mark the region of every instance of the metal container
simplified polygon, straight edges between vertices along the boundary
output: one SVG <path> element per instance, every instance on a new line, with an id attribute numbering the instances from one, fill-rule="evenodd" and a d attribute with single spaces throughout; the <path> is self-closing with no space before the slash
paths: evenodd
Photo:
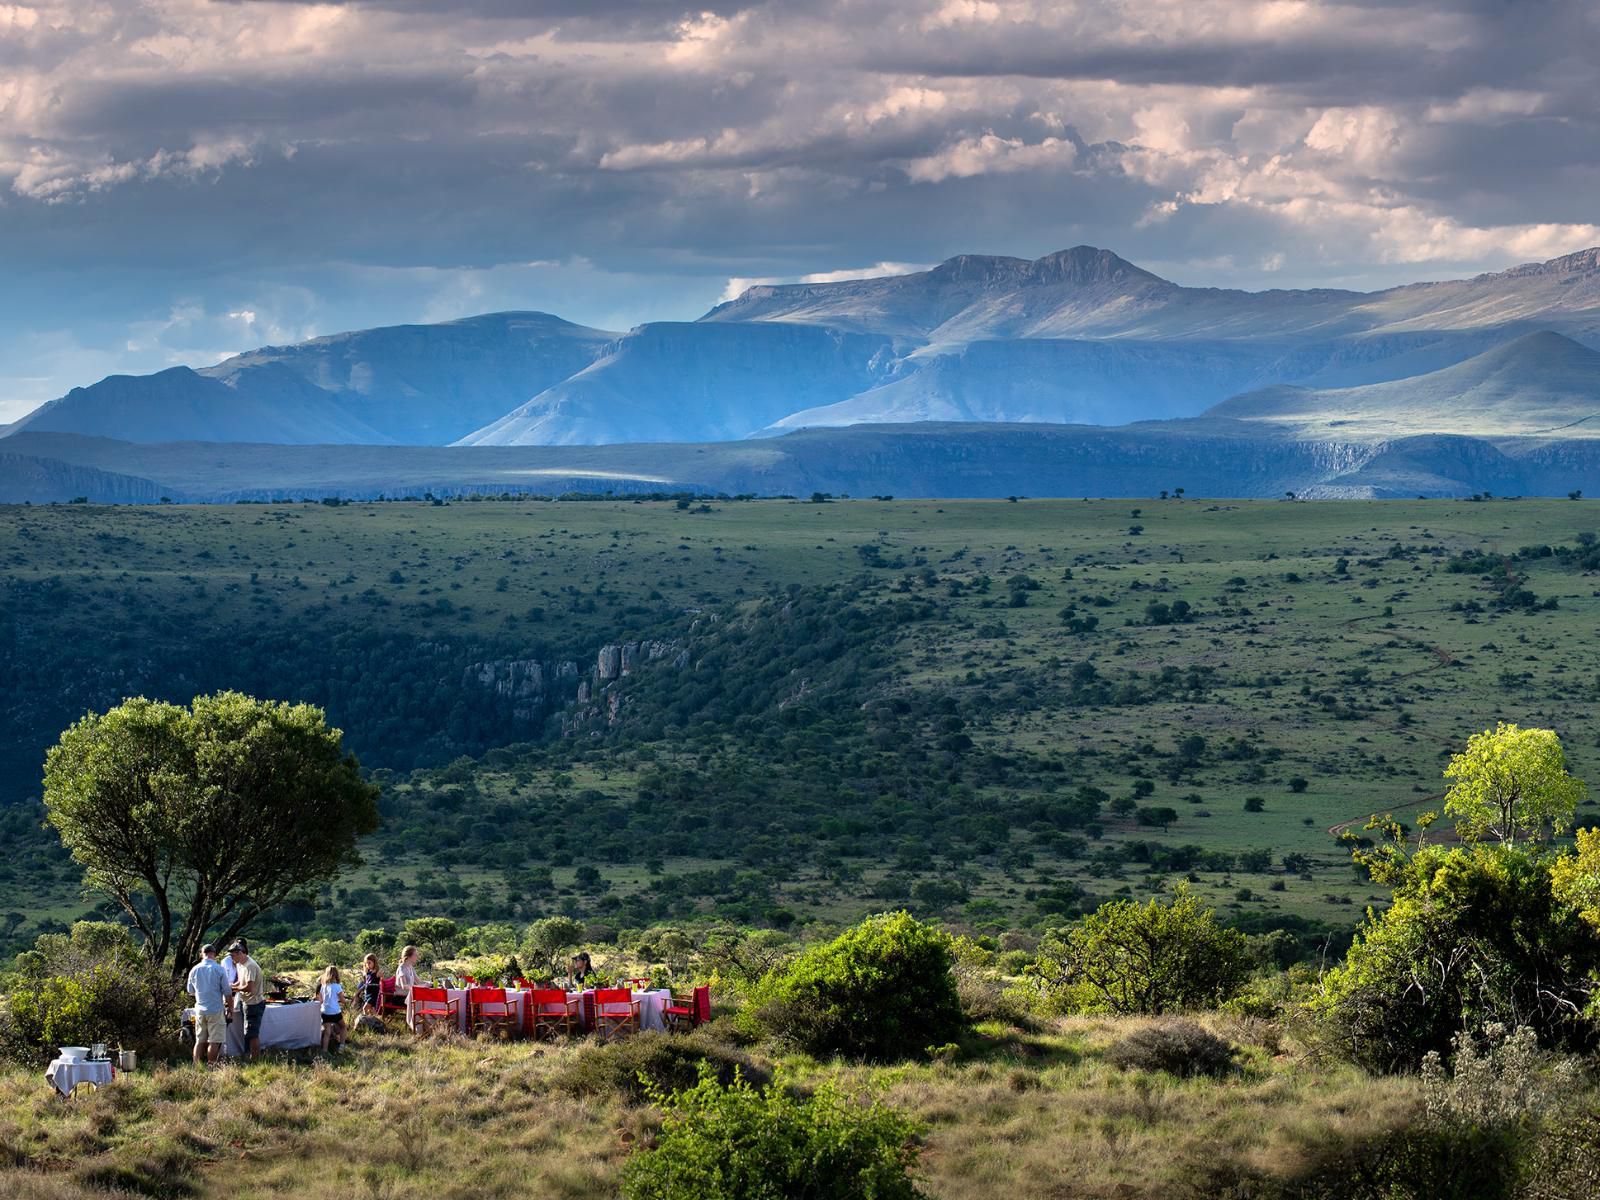
<path id="1" fill-rule="evenodd" d="M 123 1049 L 117 1052 L 117 1061 L 118 1069 L 125 1072 L 130 1072 L 136 1069 L 137 1055 L 135 1051 Z"/>

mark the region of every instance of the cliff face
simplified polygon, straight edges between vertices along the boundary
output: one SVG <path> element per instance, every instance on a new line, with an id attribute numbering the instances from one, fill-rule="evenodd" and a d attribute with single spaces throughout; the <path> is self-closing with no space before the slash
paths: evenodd
<path id="1" fill-rule="evenodd" d="M 62 462 L 11 453 L 0 453 L 0 503 L 12 504 L 65 502 L 80 497 L 96 503 L 157 503 L 165 493 L 160 485 L 150 480 Z"/>
<path id="2" fill-rule="evenodd" d="M 498 659 L 470 664 L 463 673 L 464 682 L 494 694 L 510 706 L 515 721 L 532 725 L 558 710 L 567 709 L 562 722 L 570 733 L 602 717 L 612 725 L 620 719 L 623 697 L 614 684 L 635 674 L 648 665 L 662 662 L 678 670 L 689 666 L 689 654 L 679 641 L 659 639 L 608 644 L 598 648 L 594 669 L 585 673 L 576 661 L 547 662 L 536 659 Z"/>

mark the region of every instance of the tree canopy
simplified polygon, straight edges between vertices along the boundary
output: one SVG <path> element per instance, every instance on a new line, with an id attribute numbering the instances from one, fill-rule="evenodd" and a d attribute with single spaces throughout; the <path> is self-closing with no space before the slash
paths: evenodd
<path id="1" fill-rule="evenodd" d="M 1583 783 L 1569 774 L 1560 740 L 1552 729 L 1526 729 L 1502 721 L 1494 730 L 1471 736 L 1464 751 L 1453 756 L 1443 774 L 1455 782 L 1445 797 L 1445 813 L 1456 820 L 1458 832 L 1465 841 L 1481 841 L 1488 837 L 1513 845 L 1520 838 L 1542 839 L 1570 828 L 1572 816 L 1585 791 Z"/>
<path id="2" fill-rule="evenodd" d="M 182 971 L 209 935 L 222 942 L 239 935 L 259 915 L 356 861 L 355 841 L 378 827 L 377 788 L 363 781 L 354 757 L 343 752 L 341 730 L 327 728 L 323 711 L 310 705 L 260 701 L 233 691 L 196 698 L 189 708 L 135 697 L 103 714 L 89 714 L 67 729 L 45 759 L 44 799 L 50 821 L 85 872 L 87 884 L 117 900 L 142 936 L 148 957 Z"/>
<path id="3" fill-rule="evenodd" d="M 1169 903 L 1154 898 L 1144 905 L 1132 900 L 1110 901 L 1062 933 L 1042 942 L 1032 971 L 1061 1007 L 1075 1010 L 1152 1015 L 1220 1003 L 1235 994 L 1250 974 L 1250 959 L 1243 934 L 1218 924 L 1214 913 L 1185 887 L 1180 887 Z"/>

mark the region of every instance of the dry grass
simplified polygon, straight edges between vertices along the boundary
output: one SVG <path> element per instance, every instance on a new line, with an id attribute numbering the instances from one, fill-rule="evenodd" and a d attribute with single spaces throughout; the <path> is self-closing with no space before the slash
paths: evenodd
<path id="1" fill-rule="evenodd" d="M 602 1197 L 615 1195 L 622 1160 L 653 1128 L 653 1114 L 618 1095 L 577 1096 L 561 1086 L 576 1049 L 391 1036 L 368 1039 L 337 1063 L 279 1060 L 200 1073 L 187 1066 L 140 1071 L 84 1102 L 61 1103 L 29 1072 L 0 1075 L 0 1195 L 27 1200 L 81 1200 L 117 1189 L 148 1196 L 389 1200 L 477 1200 L 499 1196 Z M 1240 1073 L 1223 1080 L 1190 1080 L 1111 1067 L 1102 1052 L 1138 1022 L 1074 1018 L 1033 1034 L 991 1025 L 965 1054 L 952 1061 L 881 1068 L 782 1059 L 788 1081 L 803 1088 L 829 1075 L 862 1090 L 874 1088 L 925 1123 L 923 1182 L 930 1197 L 1153 1198 L 1205 1194 L 1194 1181 L 1216 1174 L 1292 1178 L 1331 1143 L 1360 1142 L 1406 1119 L 1416 1106 L 1415 1085 L 1271 1053 L 1272 1035 L 1246 1045 L 1248 1030 L 1217 1019 L 1207 1025 L 1242 1045 Z"/>

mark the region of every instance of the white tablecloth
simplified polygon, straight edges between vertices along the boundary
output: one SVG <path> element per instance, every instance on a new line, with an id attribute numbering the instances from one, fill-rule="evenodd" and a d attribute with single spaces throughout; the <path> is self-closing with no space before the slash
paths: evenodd
<path id="1" fill-rule="evenodd" d="M 671 993 L 669 988 L 648 991 L 635 991 L 631 993 L 633 999 L 639 1002 L 639 1021 L 641 1030 L 665 1031 L 663 1011 L 670 1001 Z M 594 1015 L 594 989 L 587 989 L 582 992 L 568 992 L 568 999 L 582 999 L 581 1015 L 585 1029 L 592 1027 Z"/>
<path id="2" fill-rule="evenodd" d="M 67 1063 L 58 1058 L 50 1063 L 45 1072 L 46 1079 L 62 1096 L 68 1095 L 79 1082 L 90 1082 L 102 1087 L 111 1083 L 113 1077 L 112 1064 L 108 1061 Z"/>
<path id="3" fill-rule="evenodd" d="M 457 1002 L 457 1019 L 459 1032 L 467 1033 L 469 1029 L 470 1014 L 467 997 L 468 989 L 448 988 L 447 992 L 448 998 Z M 506 989 L 507 1000 L 513 1005 L 515 1034 L 520 1037 L 523 1026 L 524 1006 L 528 995 L 528 991 L 517 989 Z M 408 1027 L 416 1028 L 412 994 L 407 994 L 406 1019 Z"/>
<path id="4" fill-rule="evenodd" d="M 663 1009 L 670 1003 L 671 995 L 670 989 L 659 989 L 650 991 L 634 993 L 634 998 L 640 1001 L 640 1027 L 644 1030 L 665 1031 Z"/>
<path id="5" fill-rule="evenodd" d="M 261 1049 L 300 1049 L 320 1046 L 321 1026 L 319 1007 L 314 1000 L 288 1004 L 268 1004 L 263 1012 L 260 1034 Z M 227 1026 L 222 1054 L 239 1058 L 247 1053 L 244 1031 L 244 1014 L 241 1006 Z M 193 1018 L 193 1009 L 185 1009 L 185 1018 Z"/>

